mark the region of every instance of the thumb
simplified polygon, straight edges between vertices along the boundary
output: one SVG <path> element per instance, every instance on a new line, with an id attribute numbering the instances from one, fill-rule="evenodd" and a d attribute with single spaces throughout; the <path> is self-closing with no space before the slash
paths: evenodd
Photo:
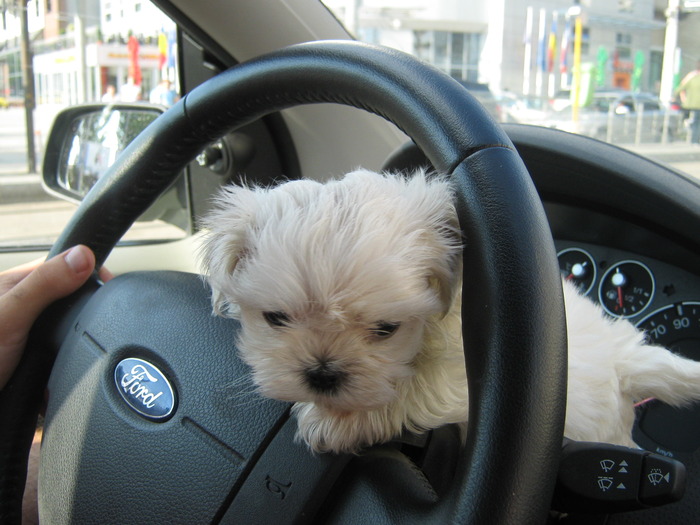
<path id="1" fill-rule="evenodd" d="M 95 265 L 95 257 L 91 250 L 85 246 L 79 245 L 39 265 L 0 299 L 0 316 L 4 317 L 2 325 L 14 327 L 15 332 L 27 332 L 40 313 L 53 302 L 74 292 L 84 284 L 92 273 Z"/>

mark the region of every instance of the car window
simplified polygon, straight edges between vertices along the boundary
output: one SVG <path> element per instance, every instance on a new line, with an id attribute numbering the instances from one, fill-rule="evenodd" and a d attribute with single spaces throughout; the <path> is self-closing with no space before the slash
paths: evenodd
<path id="1" fill-rule="evenodd" d="M 662 109 L 658 101 L 653 99 L 654 98 L 644 96 L 639 98 L 639 105 L 643 104 L 644 111 L 658 111 Z"/>
<path id="2" fill-rule="evenodd" d="M 610 109 L 611 104 L 614 102 L 614 99 L 607 97 L 594 97 L 591 103 L 591 109 L 595 111 L 607 113 Z"/>
<path id="3" fill-rule="evenodd" d="M 635 105 L 633 97 L 628 96 L 620 99 L 617 104 L 616 111 L 621 114 L 626 113 L 631 113 L 635 112 Z"/>
<path id="4" fill-rule="evenodd" d="M 54 117 L 62 109 L 76 104 L 96 102 L 132 102 L 138 104 L 153 103 L 167 107 L 179 98 L 179 75 L 176 57 L 176 26 L 160 11 L 148 1 L 116 2 L 78 2 L 72 3 L 29 1 L 27 12 L 27 25 L 23 31 L 19 7 L 23 2 L 4 2 L 0 32 L 0 135 L 0 213 L 2 224 L 0 231 L 0 251 L 49 246 L 61 231 L 77 205 L 50 195 L 42 188 L 41 177 L 44 150 Z M 183 199 L 170 195 L 168 205 L 146 216 L 134 225 L 123 239 L 129 242 L 145 242 L 182 238 L 190 229 Z M 33 67 L 33 82 L 22 81 L 23 55 L 22 36 L 25 32 L 31 36 L 28 49 Z M 173 193 L 185 195 L 175 187 Z"/>

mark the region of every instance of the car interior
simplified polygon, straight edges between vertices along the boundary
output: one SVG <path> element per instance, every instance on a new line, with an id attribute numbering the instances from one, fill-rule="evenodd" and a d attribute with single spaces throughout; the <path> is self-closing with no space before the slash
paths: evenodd
<path id="1" fill-rule="evenodd" d="M 700 361 L 700 183 L 669 165 L 592 138 L 525 124 L 498 124 L 462 84 L 402 53 L 356 42 L 329 10 L 316 0 L 250 2 L 163 0 L 155 3 L 176 23 L 181 98 L 132 141 L 87 196 L 74 197 L 80 204 L 53 247 L 0 252 L 3 269 L 44 254 L 54 255 L 78 243 L 87 244 L 117 277 L 105 285 L 94 278 L 77 294 L 51 307 L 35 325 L 21 365 L 0 396 L 0 523 L 20 523 L 27 456 L 39 418 L 43 426 L 38 504 L 41 523 L 551 523 L 622 524 L 695 523 L 700 512 L 700 406 L 674 409 L 652 399 L 639 403 L 633 436 L 640 449 L 568 442 L 563 435 L 566 384 L 566 344 L 560 274 L 575 282 L 614 319 L 625 318 L 647 332 L 650 341 Z M 212 195 L 225 184 L 246 181 L 268 186 L 287 179 L 339 177 L 357 167 L 403 173 L 426 168 L 451 175 L 457 183 L 459 223 L 471 249 L 464 256 L 464 275 L 473 289 L 463 307 L 465 358 L 469 366 L 470 415 L 465 442 L 455 424 L 417 435 L 408 433 L 357 455 L 313 454 L 295 440 L 290 404 L 261 398 L 246 379 L 248 371 L 234 350 L 238 322 L 212 316 L 208 289 L 200 275 L 198 219 L 212 207 Z M 128 358 L 150 362 L 171 386 L 171 410 L 165 415 L 139 414 L 121 398 L 114 384 L 119 364 Z M 72 121 L 105 106 L 70 107 L 58 116 L 46 145 L 43 179 L 47 192 L 72 198 L 58 180 Z M 151 213 L 187 232 L 180 239 L 154 242 L 119 242 L 131 225 Z M 622 296 L 613 278 L 623 272 L 633 283 Z M 624 460 L 637 484 L 628 490 Z"/>

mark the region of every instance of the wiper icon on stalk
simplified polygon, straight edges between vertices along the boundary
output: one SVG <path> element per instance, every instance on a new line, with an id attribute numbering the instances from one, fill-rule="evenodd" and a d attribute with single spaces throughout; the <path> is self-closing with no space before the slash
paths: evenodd
<path id="1" fill-rule="evenodd" d="M 607 459 L 600 461 L 600 464 L 601 468 L 604 472 L 608 472 L 612 470 L 615 466 L 615 462 L 609 459 Z"/>
<path id="2" fill-rule="evenodd" d="M 652 469 L 648 475 L 649 482 L 655 486 L 659 485 L 664 480 L 668 483 L 670 483 L 670 472 L 663 476 L 661 469 Z"/>
<path id="3" fill-rule="evenodd" d="M 614 478 L 610 477 L 599 477 L 597 482 L 599 487 L 601 491 L 605 492 L 611 488 L 614 482 Z"/>

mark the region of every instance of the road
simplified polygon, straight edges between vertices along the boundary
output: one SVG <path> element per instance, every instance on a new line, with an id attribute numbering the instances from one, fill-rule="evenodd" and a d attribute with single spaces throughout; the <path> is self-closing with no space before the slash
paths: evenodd
<path id="1" fill-rule="evenodd" d="M 25 244 L 48 244 L 58 235 L 75 208 L 73 204 L 49 197 L 42 188 L 39 174 L 27 174 L 25 123 L 23 108 L 11 108 L 0 112 L 0 218 L 2 226 L 0 230 L 0 248 Z M 700 179 L 700 147 L 677 142 L 666 145 L 645 145 L 635 148 L 638 152 L 667 163 Z M 44 105 L 35 110 L 35 134 L 37 154 L 37 165 L 40 170 L 44 146 L 54 117 L 61 107 Z M 161 224 L 138 224 L 133 234 L 139 238 L 171 238 L 182 235 L 181 230 Z"/>
<path id="2" fill-rule="evenodd" d="M 27 150 L 25 127 L 25 116 L 24 109 L 14 107 L 4 110 L 0 110 L 0 204 L 37 201 L 43 199 L 39 174 L 28 174 Z M 55 115 L 60 110 L 60 106 L 43 106 L 35 112 L 34 124 L 35 132 L 35 148 L 37 152 L 37 171 L 40 172 L 45 142 Z"/>

